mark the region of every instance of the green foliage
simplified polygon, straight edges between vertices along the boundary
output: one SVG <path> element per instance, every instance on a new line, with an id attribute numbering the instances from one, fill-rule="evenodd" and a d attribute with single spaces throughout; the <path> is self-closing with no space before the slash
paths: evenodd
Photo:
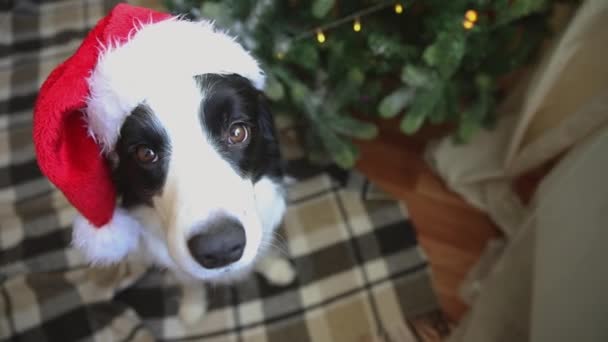
<path id="1" fill-rule="evenodd" d="M 298 42 L 293 43 L 290 49 L 285 58 L 289 62 L 310 71 L 316 71 L 320 59 L 318 50 L 313 40 L 302 40 Z"/>
<path id="2" fill-rule="evenodd" d="M 205 2 L 200 6 L 201 15 L 204 17 L 214 18 L 215 24 L 222 26 L 229 25 L 231 21 L 231 14 L 230 10 L 225 3 Z"/>
<path id="3" fill-rule="evenodd" d="M 332 8 L 334 5 L 334 0 L 314 0 L 313 4 L 312 5 L 312 13 L 314 17 L 318 18 L 322 18 L 326 16 Z"/>
<path id="4" fill-rule="evenodd" d="M 431 87 L 437 80 L 437 76 L 433 70 L 429 68 L 412 65 L 407 65 L 403 67 L 401 75 L 401 81 L 411 87 L 416 88 L 427 88 Z"/>
<path id="5" fill-rule="evenodd" d="M 438 85 L 428 89 L 421 89 L 421 91 L 417 93 L 409 109 L 402 119 L 400 127 L 403 132 L 407 134 L 411 134 L 417 131 L 422 125 L 428 116 L 429 117 L 438 107 L 442 99 L 443 87 Z"/>
<path id="6" fill-rule="evenodd" d="M 380 103 L 378 107 L 378 111 L 380 115 L 385 118 L 390 118 L 394 117 L 400 113 L 406 106 L 411 100 L 414 94 L 413 89 L 408 87 L 401 87 L 396 90 L 384 98 Z"/>
<path id="7" fill-rule="evenodd" d="M 450 78 L 457 69 L 465 53 L 466 38 L 464 32 L 460 30 L 443 31 L 438 34 L 433 44 L 429 45 L 425 50 L 423 54 L 423 60 L 428 66 L 433 67 L 438 71 L 441 77 L 445 79 Z"/>
<path id="8" fill-rule="evenodd" d="M 266 83 L 265 93 L 268 98 L 274 101 L 279 101 L 284 98 L 285 93 L 283 85 L 277 78 L 271 75 L 267 78 Z"/>
<path id="9" fill-rule="evenodd" d="M 374 138 L 377 134 L 377 130 L 376 126 L 370 123 L 345 115 L 335 114 L 326 115 L 326 124 L 331 128 L 338 133 L 355 138 L 365 140 Z"/>
<path id="10" fill-rule="evenodd" d="M 366 117 L 389 118 L 401 117 L 400 130 L 406 134 L 413 134 L 426 124 L 454 123 L 454 140 L 465 143 L 480 129 L 492 123 L 495 119 L 494 108 L 503 90 L 498 85 L 501 78 L 529 61 L 534 55 L 543 38 L 547 35 L 546 24 L 552 0 L 416 0 L 403 2 L 405 9 L 401 15 L 395 14 L 391 5 L 373 15 L 361 17 L 362 32 L 354 32 L 350 21 L 325 31 L 327 41 L 320 45 L 315 38 L 315 28 L 333 22 L 353 13 L 384 2 L 380 0 L 351 0 L 347 1 L 325 0 L 166 0 L 167 7 L 175 13 L 187 13 L 191 18 L 208 17 L 235 35 L 261 62 L 268 76 L 265 92 L 279 112 L 293 116 L 299 124 L 309 128 L 304 135 L 310 159 L 320 161 L 329 158 L 342 167 L 353 167 L 359 154 L 350 139 L 372 139 L 379 133 Z M 478 14 L 478 19 L 470 31 L 463 28 L 464 13 L 473 8 Z"/>

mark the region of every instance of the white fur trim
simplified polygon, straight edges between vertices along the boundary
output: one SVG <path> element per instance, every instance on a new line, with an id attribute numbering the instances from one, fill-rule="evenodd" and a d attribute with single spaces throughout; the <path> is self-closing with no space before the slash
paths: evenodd
<path id="1" fill-rule="evenodd" d="M 112 150 L 117 139 L 123 122 L 133 108 L 145 101 L 149 95 L 158 92 L 170 92 L 174 90 L 171 86 L 173 80 L 209 73 L 226 74 L 238 74 L 251 80 L 256 88 L 261 90 L 264 86 L 265 77 L 256 60 L 230 36 L 223 32 L 216 30 L 209 21 L 193 22 L 175 18 L 151 24 L 135 23 L 133 32 L 129 41 L 120 46 L 112 42 L 102 48 L 99 60 L 88 81 L 90 92 L 86 111 L 90 134 L 96 139 L 105 153 Z"/>
<path id="2" fill-rule="evenodd" d="M 101 227 L 95 227 L 85 218 L 79 215 L 75 219 L 74 224 L 72 244 L 82 252 L 90 263 L 96 265 L 106 265 L 115 263 L 120 261 L 130 252 L 137 248 L 141 231 L 139 223 L 129 215 L 129 213 L 122 209 L 116 209 L 112 220 L 107 224 Z"/>

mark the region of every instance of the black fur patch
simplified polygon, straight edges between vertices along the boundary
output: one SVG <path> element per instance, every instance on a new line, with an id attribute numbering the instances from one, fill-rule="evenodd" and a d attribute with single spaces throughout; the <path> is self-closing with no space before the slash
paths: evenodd
<path id="1" fill-rule="evenodd" d="M 200 109 L 200 117 L 203 128 L 211 138 L 216 148 L 220 153 L 235 169 L 243 177 L 250 178 L 255 182 L 263 176 L 277 178 L 282 175 L 279 148 L 276 135 L 273 118 L 263 94 L 254 87 L 248 79 L 238 75 L 227 75 L 208 74 L 195 77 L 204 93 L 204 99 Z M 227 140 L 230 125 L 235 122 L 242 122 L 250 127 L 251 134 L 247 143 L 237 146 L 229 144 Z"/>
<path id="2" fill-rule="evenodd" d="M 115 183 L 118 191 L 122 196 L 122 203 L 124 207 L 129 207 L 142 204 L 150 205 L 151 198 L 162 191 L 166 178 L 170 159 L 171 149 L 170 140 L 163 126 L 149 108 L 145 105 L 140 105 L 134 109 L 124 122 L 120 132 L 120 136 L 115 150 L 119 158 L 119 162 L 113 173 Z M 140 164 L 135 157 L 135 151 L 139 145 L 144 145 L 155 151 L 159 160 L 150 164 Z"/>
<path id="3" fill-rule="evenodd" d="M 243 177 L 256 182 L 263 176 L 279 179 L 282 175 L 279 147 L 276 135 L 273 118 L 263 94 L 254 87 L 248 79 L 237 75 L 224 75 L 208 74 L 195 77 L 204 95 L 199 110 L 201 128 L 210 137 L 214 147 L 220 154 Z M 171 160 L 171 140 L 163 126 L 149 107 L 143 104 L 133 110 L 123 124 L 115 151 L 119 158 L 118 166 L 113 169 L 113 176 L 118 192 L 122 197 L 122 205 L 127 208 L 139 205 L 151 205 L 151 197 L 162 192 Z M 250 136 L 246 144 L 236 146 L 228 143 L 228 133 L 230 125 L 235 122 L 246 123 L 250 129 Z M 160 158 L 157 162 L 145 165 L 139 164 L 135 158 L 135 151 L 139 145 L 144 145 L 154 150 Z"/>

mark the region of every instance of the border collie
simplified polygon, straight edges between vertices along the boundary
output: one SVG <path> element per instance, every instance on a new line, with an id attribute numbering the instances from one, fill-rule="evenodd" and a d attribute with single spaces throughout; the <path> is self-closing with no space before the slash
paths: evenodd
<path id="1" fill-rule="evenodd" d="M 286 209 L 281 177 L 280 154 L 272 115 L 262 93 L 264 76 L 256 60 L 232 37 L 218 30 L 209 21 L 193 22 L 121 3 L 98 23 L 72 57 L 53 71 L 41 89 L 35 111 L 34 137 L 39 164 L 47 176 L 60 187 L 82 214 L 74 222 L 73 245 L 81 250 L 91 264 L 104 265 L 122 261 L 126 256 L 163 266 L 173 271 L 185 286 L 180 315 L 187 322 L 197 321 L 205 310 L 202 282 L 226 282 L 242 278 L 255 268 L 277 285 L 293 280 L 294 274 L 287 260 L 266 253 Z M 116 209 L 115 189 L 118 193 L 123 208 Z"/>
<path id="2" fill-rule="evenodd" d="M 145 228 L 140 256 L 151 262 L 171 269 L 185 286 L 179 316 L 187 322 L 195 322 L 204 312 L 202 288 L 197 282 L 224 282 L 240 278 L 253 268 L 259 256 L 267 250 L 285 210 L 284 191 L 281 184 L 282 174 L 279 149 L 272 115 L 263 95 L 244 76 L 207 74 L 194 77 L 196 82 L 187 82 L 175 93 L 165 93 L 162 99 L 152 98 L 136 107 L 122 125 L 115 150 L 111 155 L 114 181 L 122 198 L 122 204 Z M 275 254 L 258 263 L 258 270 L 273 283 L 285 284 L 293 281 L 294 273 L 289 263 Z M 186 244 L 179 240 L 186 236 Z"/>

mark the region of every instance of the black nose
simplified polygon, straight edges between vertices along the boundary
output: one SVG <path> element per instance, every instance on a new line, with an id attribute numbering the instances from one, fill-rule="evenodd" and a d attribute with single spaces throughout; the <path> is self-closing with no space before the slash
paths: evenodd
<path id="1" fill-rule="evenodd" d="M 240 222 L 231 218 L 223 218 L 215 220 L 204 227 L 203 232 L 192 236 L 188 241 L 188 247 L 194 259 L 205 268 L 210 269 L 222 267 L 232 263 L 240 259 L 242 255 L 246 243 L 246 239 L 244 229 Z"/>

